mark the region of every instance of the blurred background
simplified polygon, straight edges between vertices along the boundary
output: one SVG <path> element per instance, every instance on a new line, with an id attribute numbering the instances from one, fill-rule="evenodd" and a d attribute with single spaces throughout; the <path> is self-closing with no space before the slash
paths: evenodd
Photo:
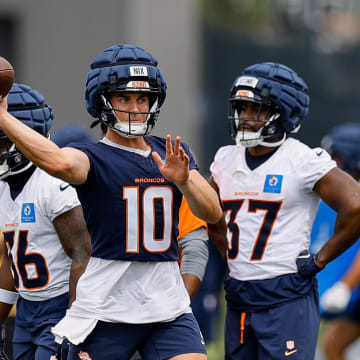
<path id="1" fill-rule="evenodd" d="M 92 120 L 85 110 L 84 90 L 86 75 L 92 60 L 106 48 L 114 44 L 131 43 L 141 46 L 155 55 L 168 83 L 167 98 L 154 133 L 163 136 L 167 134 L 179 135 L 190 145 L 198 160 L 202 174 L 207 177 L 210 163 L 218 147 L 231 142 L 228 132 L 228 94 L 233 81 L 246 65 L 266 61 L 281 62 L 296 70 L 308 84 L 311 101 L 309 116 L 304 120 L 298 138 L 311 146 L 316 146 L 331 127 L 344 122 L 359 122 L 360 104 L 359 80 L 360 76 L 360 0 L 127 0 L 106 0 L 95 2 L 80 0 L 44 1 L 0 0 L 0 54 L 12 63 L 16 72 L 16 82 L 26 83 L 42 92 L 55 112 L 53 132 L 67 124 L 77 124 L 88 128 Z M 209 345 L 209 359 L 222 359 L 221 325 L 217 336 Z M 349 356 L 360 359 L 356 346 L 350 349 Z M 92 130 L 95 137 L 100 136 L 100 130 Z"/>

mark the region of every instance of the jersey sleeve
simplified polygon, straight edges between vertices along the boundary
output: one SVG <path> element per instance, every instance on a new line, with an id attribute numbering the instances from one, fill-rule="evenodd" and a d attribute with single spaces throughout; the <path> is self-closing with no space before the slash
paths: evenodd
<path id="1" fill-rule="evenodd" d="M 221 174 L 223 170 L 222 167 L 224 156 L 225 158 L 226 147 L 222 147 L 218 149 L 210 166 L 210 170 L 211 176 L 215 182 L 215 183 L 219 185 Z"/>
<path id="2" fill-rule="evenodd" d="M 53 177 L 49 176 L 46 180 L 47 186 L 43 186 L 43 192 L 41 195 L 44 200 L 44 208 L 47 215 L 50 219 L 52 221 L 58 216 L 80 205 L 80 203 L 75 189 L 69 184 L 60 179 Z"/>
<path id="3" fill-rule="evenodd" d="M 179 239 L 193 231 L 197 229 L 202 227 L 206 227 L 206 223 L 202 220 L 195 216 L 190 209 L 190 208 L 185 198 L 186 197 L 183 197 L 179 212 L 179 222 L 178 224 L 179 234 L 177 238 Z"/>
<path id="4" fill-rule="evenodd" d="M 313 149 L 309 149 L 304 159 L 303 159 L 301 168 L 304 184 L 304 189 L 308 191 L 312 191 L 317 182 L 323 177 L 331 170 L 336 167 L 336 162 L 333 160 L 331 158 L 327 151 L 319 147 Z"/>

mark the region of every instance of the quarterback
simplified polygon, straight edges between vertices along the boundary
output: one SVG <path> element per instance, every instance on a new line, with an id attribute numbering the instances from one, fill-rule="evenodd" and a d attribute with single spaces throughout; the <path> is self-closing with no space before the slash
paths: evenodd
<path id="1" fill-rule="evenodd" d="M 3 130 L 29 158 L 46 171 L 74 185 L 82 205 L 87 226 L 91 237 L 92 251 L 88 266 L 78 282 L 76 298 L 66 315 L 52 330 L 59 340 L 65 336 L 72 343 L 69 359 L 129 359 L 137 348 L 144 360 L 181 359 L 206 360 L 206 352 L 199 328 L 190 308 L 190 299 L 183 282 L 177 261 L 178 257 L 177 228 L 180 204 L 184 195 L 194 215 L 210 223 L 218 223 L 223 213 L 216 193 L 198 171 L 198 167 L 188 146 L 177 136 L 173 142 L 170 135 L 164 138 L 149 135 L 156 123 L 166 96 L 166 83 L 156 58 L 143 49 L 133 45 L 122 44 L 108 48 L 93 61 L 87 77 L 86 90 L 86 102 L 88 112 L 107 126 L 106 137 L 97 143 L 73 147 L 58 148 L 55 144 L 18 122 L 6 110 L 6 101 L 0 102 L 0 126 Z"/>

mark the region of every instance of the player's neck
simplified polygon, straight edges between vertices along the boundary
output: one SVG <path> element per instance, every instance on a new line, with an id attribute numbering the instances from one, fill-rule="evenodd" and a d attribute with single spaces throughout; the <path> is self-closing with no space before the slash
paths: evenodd
<path id="1" fill-rule="evenodd" d="M 23 172 L 15 175 L 10 176 L 4 179 L 4 181 L 8 183 L 11 189 L 19 189 L 23 188 L 35 170 L 37 166 L 33 165 L 30 168 Z"/>
<path id="2" fill-rule="evenodd" d="M 120 135 L 110 128 L 108 128 L 108 130 L 106 134 L 106 137 L 111 141 L 117 144 L 124 146 L 138 149 L 143 150 L 148 150 L 150 147 L 148 143 L 145 140 L 143 136 L 139 136 L 134 138 L 126 138 Z"/>
<path id="3" fill-rule="evenodd" d="M 263 156 L 268 154 L 276 150 L 279 147 L 271 147 L 258 146 L 254 147 L 249 147 L 248 150 L 250 154 L 250 155 L 255 157 L 258 156 Z"/>

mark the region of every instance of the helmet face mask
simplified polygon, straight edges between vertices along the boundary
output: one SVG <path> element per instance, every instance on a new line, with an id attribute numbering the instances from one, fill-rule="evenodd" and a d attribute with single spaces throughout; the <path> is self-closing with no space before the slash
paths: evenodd
<path id="1" fill-rule="evenodd" d="M 237 96 L 231 99 L 230 100 L 230 131 L 237 144 L 247 147 L 253 147 L 261 145 L 269 147 L 276 146 L 279 142 L 275 141 L 279 138 L 283 138 L 283 132 L 278 121 L 279 115 L 275 105 L 270 102 L 263 101 L 257 101 L 250 97 L 245 97 L 246 93 L 243 92 L 242 96 Z M 249 106 L 251 110 L 249 115 L 248 110 Z"/>
<path id="2" fill-rule="evenodd" d="M 120 135 L 126 138 L 133 138 L 150 134 L 155 124 L 160 111 L 158 107 L 158 99 L 150 101 L 151 107 L 148 111 L 131 111 L 114 108 L 109 100 L 111 94 L 107 95 L 109 96 L 101 95 L 101 100 L 103 103 L 103 108 L 101 114 L 101 119 L 104 124 L 112 129 Z M 135 116 L 141 116 L 144 115 L 145 120 L 142 122 L 131 120 Z M 124 92 L 116 92 L 125 95 L 128 91 Z M 145 94 L 150 98 L 147 92 Z M 128 116 L 123 116 L 124 113 Z"/>
<path id="3" fill-rule="evenodd" d="M 149 53 L 139 47 L 131 45 L 121 44 L 107 49 L 95 59 L 91 65 L 91 69 L 88 73 L 86 87 L 86 104 L 88 112 L 94 117 L 100 119 L 102 123 L 111 128 L 120 135 L 127 138 L 133 138 L 150 134 L 157 121 L 161 108 L 166 96 L 166 83 L 161 71 L 157 66 L 157 60 Z M 150 102 L 150 106 L 148 111 L 137 112 L 120 109 L 115 109 L 111 104 L 110 97 L 113 92 L 129 92 L 142 93 L 148 95 Z M 131 120 L 134 115 L 146 115 L 147 115 L 144 123 L 135 122 Z M 127 121 L 120 121 L 119 116 L 124 120 L 123 113 L 128 113 Z"/>
<path id="4" fill-rule="evenodd" d="M 308 114 L 309 98 L 307 94 L 307 86 L 303 80 L 291 69 L 283 65 L 275 63 L 261 63 L 247 67 L 243 72 L 234 82 L 231 89 L 229 110 L 230 130 L 232 136 L 238 145 L 249 147 L 261 146 L 270 147 L 275 147 L 281 145 L 290 133 L 297 132 L 300 126 L 299 121 Z M 258 114 L 252 119 L 241 119 L 241 109 L 244 102 L 250 102 L 258 104 Z M 258 129 L 249 131 L 246 127 L 246 121 L 258 122 L 262 121 L 264 125 Z M 263 114 L 262 118 L 258 115 Z"/>
<path id="5" fill-rule="evenodd" d="M 3 151 L 0 155 L 0 157 L 3 159 L 0 165 L 0 180 L 6 179 L 7 177 L 19 174 L 27 170 L 32 166 L 32 162 L 27 159 L 16 147 L 15 144 L 11 144 L 7 151 Z"/>
<path id="6" fill-rule="evenodd" d="M 45 103 L 44 96 L 35 90 L 26 85 L 14 83 L 8 95 L 8 112 L 26 125 L 44 136 L 47 136 L 52 124 L 53 117 L 52 108 Z M 0 156 L 0 180 L 6 179 L 7 177 L 20 174 L 24 172 L 32 166 L 32 162 L 25 157 L 6 135 L 5 133 L 0 130 L 0 147 L 1 151 Z"/>

